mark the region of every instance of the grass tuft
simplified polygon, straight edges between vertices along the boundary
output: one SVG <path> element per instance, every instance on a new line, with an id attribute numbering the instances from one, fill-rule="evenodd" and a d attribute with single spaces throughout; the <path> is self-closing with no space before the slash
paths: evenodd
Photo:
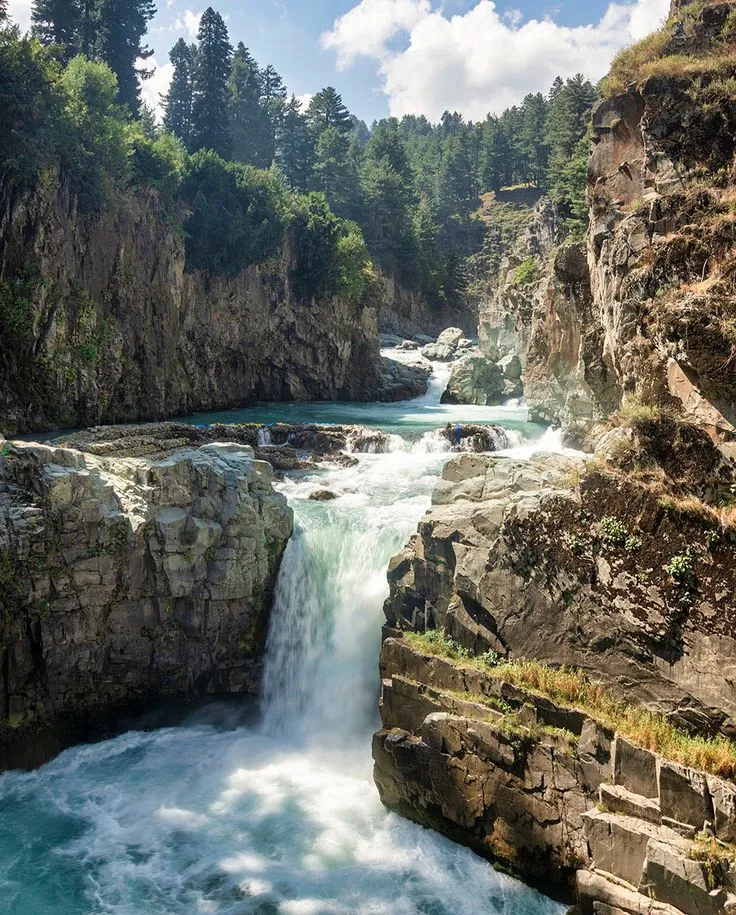
<path id="1" fill-rule="evenodd" d="M 466 667 L 470 667 L 568 707 L 579 709 L 613 731 L 619 733 L 635 744 L 684 765 L 732 780 L 736 780 L 736 744 L 721 735 L 713 738 L 690 735 L 675 727 L 663 716 L 633 705 L 615 697 L 604 684 L 591 680 L 581 669 L 563 666 L 554 667 L 532 659 L 506 660 L 490 665 L 475 657 L 458 657 L 453 648 L 454 642 L 436 630 L 426 633 L 404 633 L 411 643 L 426 654 L 444 657 Z"/>

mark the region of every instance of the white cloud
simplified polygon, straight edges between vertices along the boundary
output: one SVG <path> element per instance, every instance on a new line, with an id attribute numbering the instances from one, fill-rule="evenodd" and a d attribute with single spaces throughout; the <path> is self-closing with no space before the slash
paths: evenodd
<path id="1" fill-rule="evenodd" d="M 298 102 L 300 102 L 302 112 L 306 111 L 311 101 L 314 96 L 314 93 L 305 93 L 296 97 Z"/>
<path id="2" fill-rule="evenodd" d="M 32 0 L 10 0 L 8 7 L 8 13 L 13 22 L 19 25 L 22 31 L 26 31 L 30 29 L 31 21 L 31 12 Z"/>
<path id="3" fill-rule="evenodd" d="M 197 35 L 202 12 L 186 9 L 182 16 L 178 17 L 170 31 L 185 31 L 190 39 L 195 39 Z"/>
<path id="4" fill-rule="evenodd" d="M 551 19 L 524 21 L 499 15 L 492 0 L 480 0 L 464 14 L 447 17 L 428 0 L 363 0 L 334 22 L 332 30 L 322 36 L 323 46 L 336 52 L 338 66 L 344 70 L 362 56 L 376 60 L 391 114 L 423 113 L 436 121 L 445 109 L 461 111 L 467 118 L 482 119 L 489 110 L 498 112 L 520 101 L 528 92 L 547 91 L 556 75 L 569 76 L 580 71 L 595 81 L 606 73 L 612 56 L 623 46 L 652 32 L 666 16 L 670 0 L 637 0 L 631 3 L 611 3 L 599 23 L 572 27 L 558 25 Z M 395 45 L 405 35 L 399 50 Z"/>
<path id="5" fill-rule="evenodd" d="M 153 71 L 152 77 L 141 81 L 141 92 L 142 100 L 154 110 L 160 122 L 163 112 L 161 97 L 167 93 L 173 73 L 173 64 L 169 62 L 159 65 L 154 57 L 138 61 L 138 66 Z"/>

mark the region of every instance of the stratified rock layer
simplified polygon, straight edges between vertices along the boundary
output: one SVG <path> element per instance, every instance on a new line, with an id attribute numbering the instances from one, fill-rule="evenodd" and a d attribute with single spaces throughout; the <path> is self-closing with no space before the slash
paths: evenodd
<path id="1" fill-rule="evenodd" d="M 115 711 L 165 697 L 196 697 L 254 692 L 273 583 L 293 522 L 285 498 L 273 490 L 271 465 L 254 460 L 251 448 L 232 442 L 176 451 L 161 459 L 96 457 L 66 448 L 16 443 L 5 447 L 0 463 L 0 604 L 2 608 L 2 715 L 0 719 L 0 763 L 5 766 L 37 762 L 82 735 L 93 722 Z"/>
<path id="2" fill-rule="evenodd" d="M 733 910 L 736 900 L 730 874 L 718 872 L 697 857 L 696 833 L 708 827 L 716 840 L 730 842 L 736 827 L 735 784 L 671 762 L 632 744 L 578 709 L 566 707 L 503 680 L 479 664 L 471 665 L 424 653 L 413 641 L 389 630 L 382 648 L 382 729 L 373 737 L 374 777 L 384 804 L 473 848 L 481 855 L 506 863 L 547 890 L 570 896 L 575 888 L 581 915 L 610 913 L 714 915 Z"/>

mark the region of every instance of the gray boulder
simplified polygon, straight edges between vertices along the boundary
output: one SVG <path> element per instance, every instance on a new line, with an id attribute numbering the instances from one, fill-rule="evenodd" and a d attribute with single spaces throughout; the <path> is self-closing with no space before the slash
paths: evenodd
<path id="1" fill-rule="evenodd" d="M 467 356 L 457 362 L 453 367 L 448 385 L 441 399 L 442 403 L 472 404 L 485 405 L 503 403 L 507 398 L 505 381 L 503 373 L 499 366 L 482 356 Z"/>

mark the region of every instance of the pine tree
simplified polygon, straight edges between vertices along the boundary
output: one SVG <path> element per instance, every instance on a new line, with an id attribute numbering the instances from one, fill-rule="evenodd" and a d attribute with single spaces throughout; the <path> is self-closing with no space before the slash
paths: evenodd
<path id="1" fill-rule="evenodd" d="M 138 120 L 143 134 L 147 139 L 152 141 L 156 139 L 158 132 L 154 110 L 146 103 L 142 103 L 140 109 Z"/>
<path id="2" fill-rule="evenodd" d="M 193 74 L 196 55 L 196 46 L 187 44 L 181 37 L 170 51 L 169 58 L 174 67 L 168 94 L 162 98 L 165 110 L 163 121 L 165 128 L 171 133 L 178 137 L 187 149 L 191 149 L 192 133 Z"/>
<path id="3" fill-rule="evenodd" d="M 545 128 L 546 142 L 549 149 L 548 183 L 552 196 L 556 197 L 563 193 L 560 184 L 562 173 L 569 161 L 578 143 L 587 131 L 591 110 L 596 98 L 596 91 L 590 82 L 580 73 L 568 80 L 549 105 Z"/>
<path id="4" fill-rule="evenodd" d="M 315 95 L 311 100 L 307 112 L 307 120 L 312 131 L 317 136 L 326 128 L 332 126 L 342 133 L 348 133 L 352 129 L 352 125 L 349 111 L 343 103 L 342 98 L 333 87 L 327 87 Z"/>
<path id="5" fill-rule="evenodd" d="M 232 137 L 232 156 L 237 161 L 263 168 L 269 167 L 271 160 L 268 155 L 268 136 L 269 126 L 261 104 L 263 86 L 259 68 L 249 51 L 241 41 L 234 52 L 228 83 L 230 128 Z"/>
<path id="6" fill-rule="evenodd" d="M 508 144 L 503 130 L 498 118 L 489 115 L 482 126 L 479 174 L 481 192 L 492 190 L 497 192 L 505 182 L 505 169 L 509 156 Z"/>
<path id="7" fill-rule="evenodd" d="M 294 189 L 303 191 L 307 189 L 311 166 L 311 140 L 305 117 L 301 114 L 301 102 L 293 95 L 287 104 L 277 133 L 276 152 L 276 161 L 289 186 Z"/>
<path id="8" fill-rule="evenodd" d="M 266 164 L 270 165 L 274 160 L 276 155 L 276 139 L 286 103 L 286 90 L 282 79 L 273 66 L 269 65 L 260 73 L 262 90 L 261 99 L 261 105 L 266 125 L 266 143 L 265 148 Z"/>
<path id="9" fill-rule="evenodd" d="M 315 146 L 313 171 L 310 184 L 312 189 L 324 193 L 334 213 L 343 217 L 349 217 L 353 214 L 357 177 L 349 163 L 349 139 L 334 126 L 328 126 L 320 135 Z"/>
<path id="10" fill-rule="evenodd" d="M 192 129 L 192 145 L 194 149 L 211 149 L 226 158 L 230 155 L 231 141 L 228 119 L 228 84 L 232 51 L 228 38 L 227 28 L 221 16 L 210 7 L 202 15 L 197 38 L 198 45 L 193 78 Z"/>
<path id="11" fill-rule="evenodd" d="M 442 161 L 438 172 L 436 197 L 440 216 L 445 218 L 451 215 L 466 216 L 475 203 L 477 192 L 474 169 L 473 168 L 465 131 L 449 135 L 444 144 Z"/>
<path id="12" fill-rule="evenodd" d="M 0 0 L 0 22 L 4 21 L 7 17 L 7 0 Z"/>
<path id="13" fill-rule="evenodd" d="M 116 75 L 118 82 L 118 102 L 126 106 L 136 115 L 140 107 L 140 93 L 139 78 L 147 78 L 152 72 L 137 67 L 137 61 L 151 57 L 152 51 L 142 43 L 149 23 L 155 13 L 154 0 L 100 0 L 95 54 L 107 63 Z"/>
<path id="14" fill-rule="evenodd" d="M 545 125 L 547 113 L 547 101 L 541 93 L 526 95 L 522 107 L 521 150 L 523 155 L 525 167 L 525 179 L 533 181 L 539 188 L 544 185 L 546 175 L 547 159 L 547 152 L 545 140 Z"/>
<path id="15" fill-rule="evenodd" d="M 31 17 L 33 34 L 44 44 L 54 44 L 61 47 L 63 60 L 67 62 L 77 53 L 81 50 L 80 33 L 82 14 L 82 9 L 76 0 L 35 0 L 32 9 Z"/>

